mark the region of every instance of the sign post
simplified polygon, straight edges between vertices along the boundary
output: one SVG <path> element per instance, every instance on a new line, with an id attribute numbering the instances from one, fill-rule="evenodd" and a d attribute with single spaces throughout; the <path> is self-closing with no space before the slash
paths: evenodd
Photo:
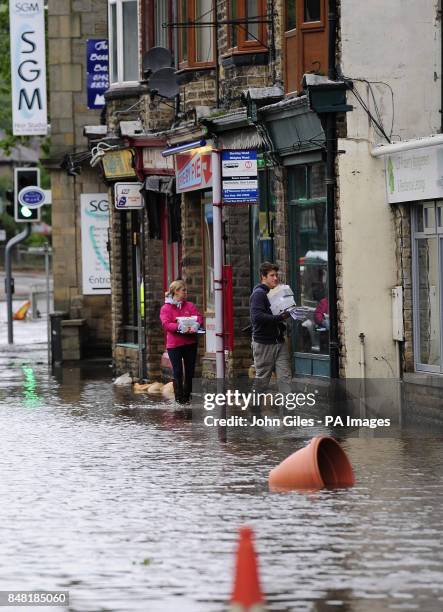
<path id="1" fill-rule="evenodd" d="M 234 151 L 224 150 L 221 155 L 222 165 L 222 196 L 224 204 L 256 204 L 258 201 L 258 181 L 257 158 L 257 151 L 253 150 L 238 150 Z"/>

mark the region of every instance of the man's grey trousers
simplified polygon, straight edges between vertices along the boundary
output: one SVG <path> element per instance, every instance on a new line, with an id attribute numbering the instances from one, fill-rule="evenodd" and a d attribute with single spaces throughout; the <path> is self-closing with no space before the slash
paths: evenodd
<path id="1" fill-rule="evenodd" d="M 255 377 L 255 382 L 258 387 L 262 388 L 266 388 L 269 384 L 271 376 L 274 370 L 276 374 L 278 386 L 280 391 L 286 393 L 291 391 L 292 376 L 289 353 L 286 342 L 280 343 L 266 344 L 258 343 L 252 340 L 252 348 L 255 368 L 256 372 Z"/>

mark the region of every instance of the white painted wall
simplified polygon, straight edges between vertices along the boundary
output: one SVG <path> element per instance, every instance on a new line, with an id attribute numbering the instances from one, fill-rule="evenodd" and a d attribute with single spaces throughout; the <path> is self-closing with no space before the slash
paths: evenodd
<path id="1" fill-rule="evenodd" d="M 342 228 L 343 301 L 347 358 L 345 368 L 347 377 L 360 377 L 360 332 L 366 335 L 366 372 L 368 377 L 393 377 L 398 372 L 392 335 L 391 289 L 397 282 L 393 217 L 386 200 L 384 162 L 383 158 L 373 159 L 369 151 L 375 144 L 386 141 L 374 129 L 367 115 L 360 106 L 353 95 L 349 93 L 348 101 L 355 109 L 347 115 L 347 138 L 339 141 L 339 149 L 346 151 L 338 157 L 339 202 Z M 341 70 L 346 77 L 385 82 L 392 87 L 394 98 L 394 120 L 392 140 L 400 140 L 429 135 L 440 130 L 440 23 L 437 19 L 438 0 L 372 0 L 366 3 L 356 0 L 341 0 Z M 381 113 L 385 129 L 390 136 L 393 113 L 391 94 L 387 85 L 373 84 L 373 92 Z M 367 84 L 353 81 L 374 114 L 374 104 Z"/>

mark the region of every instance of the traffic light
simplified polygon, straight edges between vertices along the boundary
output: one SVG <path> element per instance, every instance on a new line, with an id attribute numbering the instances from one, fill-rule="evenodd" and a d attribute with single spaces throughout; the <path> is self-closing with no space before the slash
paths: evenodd
<path id="1" fill-rule="evenodd" d="M 40 208 L 29 208 L 25 205 L 20 203 L 18 199 L 18 195 L 23 188 L 33 186 L 40 186 L 40 170 L 37 168 L 14 168 L 14 217 L 16 222 L 31 222 L 40 221 Z"/>

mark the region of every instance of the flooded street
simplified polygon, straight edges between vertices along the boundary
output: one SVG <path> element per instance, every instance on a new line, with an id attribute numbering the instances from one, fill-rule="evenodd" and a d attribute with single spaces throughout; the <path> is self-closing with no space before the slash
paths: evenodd
<path id="1" fill-rule="evenodd" d="M 399 433 L 358 437 L 358 432 L 341 439 L 356 474 L 356 486 L 348 490 L 278 494 L 268 492 L 268 471 L 308 441 L 307 431 L 232 430 L 226 443 L 220 441 L 217 430 L 204 425 L 196 407 L 193 420 L 174 409 L 174 403 L 133 394 L 130 388 L 112 386 L 111 369 L 103 364 L 48 372 L 44 342 L 25 344 L 32 323 L 23 324 L 14 347 L 5 346 L 3 334 L 0 353 L 1 487 L 0 523 L 1 527 L 0 589 L 69 590 L 71 611 L 223 612 L 230 595 L 238 527 L 244 524 L 253 526 L 268 611 L 341 610 L 368 612 L 387 610 L 437 611 L 443 608 L 443 555 L 441 546 L 443 485 L 442 429 L 415 435 L 411 428 Z M 319 427 L 312 435 L 330 432 Z"/>

